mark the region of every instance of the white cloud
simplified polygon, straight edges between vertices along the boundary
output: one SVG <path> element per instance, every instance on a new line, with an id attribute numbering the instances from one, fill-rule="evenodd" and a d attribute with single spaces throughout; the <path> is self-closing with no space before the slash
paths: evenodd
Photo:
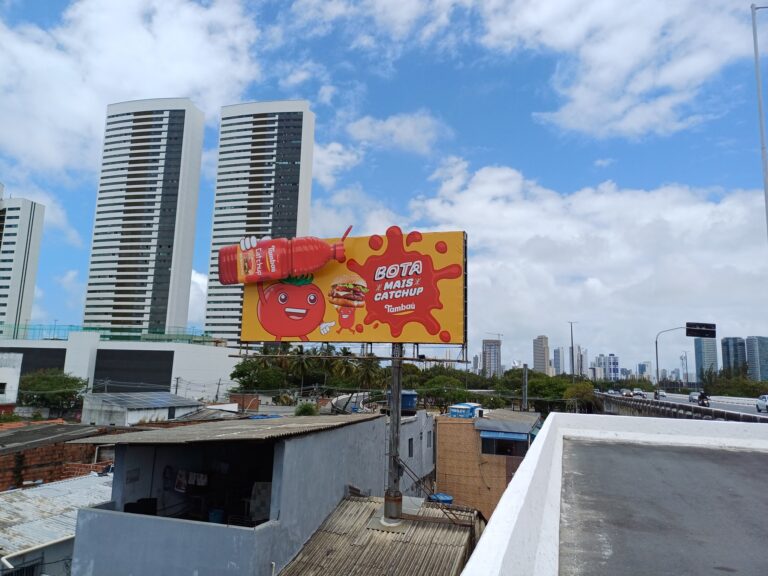
<path id="1" fill-rule="evenodd" d="M 312 207 L 311 234 L 320 237 L 340 237 L 349 225 L 353 226 L 352 236 L 359 236 L 379 233 L 392 225 L 407 226 L 409 219 L 394 212 L 384 204 L 366 194 L 361 188 L 354 186 L 336 192 L 327 199 L 313 199 Z"/>
<path id="2" fill-rule="evenodd" d="M 49 193 L 41 190 L 35 186 L 21 183 L 18 187 L 6 188 L 6 196 L 14 196 L 24 198 L 41 204 L 45 207 L 43 223 L 44 228 L 52 232 L 51 236 L 54 236 L 65 243 L 78 248 L 83 246 L 83 241 L 81 235 L 70 222 L 67 213 L 60 200 Z"/>
<path id="3" fill-rule="evenodd" d="M 369 0 L 357 3 L 340 1 L 298 0 L 292 5 L 293 22 L 287 23 L 317 34 L 329 34 L 340 28 L 348 37 L 353 49 L 370 53 L 385 73 L 405 51 L 426 48 L 459 55 L 461 45 L 478 45 L 506 59 L 510 53 L 526 51 L 553 57 L 557 63 L 551 86 L 562 101 L 556 110 L 542 111 L 535 116 L 562 129 L 603 137 L 639 137 L 649 134 L 669 134 L 698 124 L 723 112 L 699 97 L 703 87 L 734 61 L 751 56 L 747 5 L 729 0 L 652 0 L 631 4 L 602 0 L 410 0 L 398 3 L 396 10 L 388 0 Z"/>
<path id="4" fill-rule="evenodd" d="M 346 147 L 337 142 L 332 142 L 326 145 L 315 144 L 313 156 L 313 176 L 315 180 L 327 189 L 332 188 L 335 184 L 337 175 L 341 172 L 348 170 L 358 164 L 362 159 L 363 155 L 361 151 Z"/>
<path id="5" fill-rule="evenodd" d="M 598 168 L 605 168 L 615 163 L 615 159 L 611 158 L 599 158 L 594 161 L 594 166 Z"/>
<path id="6" fill-rule="evenodd" d="M 383 120 L 377 119 L 367 116 L 353 122 L 346 129 L 352 138 L 365 144 L 376 147 L 398 149 L 424 155 L 430 154 L 436 142 L 441 138 L 450 136 L 451 130 L 426 110 L 421 110 L 414 113 L 393 115 Z"/>
<path id="7" fill-rule="evenodd" d="M 49 320 L 49 316 L 43 305 L 44 291 L 36 285 L 34 291 L 34 298 L 31 313 L 30 320 L 37 323 Z"/>
<path id="8" fill-rule="evenodd" d="M 259 34 L 240 1 L 221 1 L 202 4 L 186 0 L 138 0 L 110 3 L 93 0 L 80 0 L 72 3 L 64 14 L 60 25 L 47 31 L 29 24 L 11 28 L 0 22 L 0 87 L 0 116 L 4 120 L 0 134 L 0 152 L 35 170 L 96 169 L 103 132 L 106 105 L 112 102 L 169 95 L 188 96 L 206 111 L 210 120 L 215 121 L 221 104 L 236 101 L 246 85 L 259 77 L 260 71 L 251 51 Z"/>
<path id="9" fill-rule="evenodd" d="M 452 157 L 433 176 L 439 187 L 437 194 L 412 201 L 412 215 L 432 229 L 467 230 L 469 246 L 469 292 L 470 340 L 476 347 L 485 331 L 504 332 L 507 350 L 514 358 L 531 359 L 531 340 L 540 334 L 549 334 L 551 346 L 566 345 L 567 320 L 579 320 L 579 342 L 588 347 L 591 354 L 615 352 L 623 357 L 623 367 L 651 357 L 655 332 L 690 321 L 717 322 L 728 335 L 762 334 L 768 318 L 761 300 L 766 271 L 764 204 L 759 191 L 721 191 L 669 185 L 650 190 L 624 189 L 609 181 L 566 196 L 541 186 L 511 167 L 487 165 L 472 173 L 465 161 Z"/>
<path id="10" fill-rule="evenodd" d="M 331 85 L 324 85 L 320 87 L 317 98 L 320 103 L 330 106 L 337 91 L 336 87 Z"/>
<path id="11" fill-rule="evenodd" d="M 296 62 L 284 62 L 275 66 L 275 73 L 277 77 L 280 88 L 284 90 L 293 90 L 313 80 L 318 79 L 324 82 L 328 80 L 328 74 L 323 65 L 311 60 Z"/>
<path id="12" fill-rule="evenodd" d="M 79 279 L 79 271 L 74 269 L 70 269 L 60 276 L 55 276 L 54 281 L 58 284 L 65 296 L 64 300 L 67 307 L 74 310 L 81 310 L 82 308 L 85 296 L 85 283 Z"/>
<path id="13" fill-rule="evenodd" d="M 190 293 L 188 313 L 188 324 L 195 326 L 203 326 L 205 322 L 205 312 L 207 289 L 208 275 L 194 270 L 193 269 L 191 278 Z"/>

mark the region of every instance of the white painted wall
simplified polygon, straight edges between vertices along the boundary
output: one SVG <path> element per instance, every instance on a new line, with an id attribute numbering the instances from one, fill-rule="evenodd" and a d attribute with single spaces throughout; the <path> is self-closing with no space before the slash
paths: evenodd
<path id="1" fill-rule="evenodd" d="M 571 438 L 741 450 L 755 450 L 768 452 L 768 426 L 751 423 L 708 421 L 622 416 L 553 413 L 547 418 L 543 427 L 503 495 L 461 576 L 490 576 L 512 574 L 523 574 L 533 576 L 554 576 L 558 575 L 560 502 L 562 473 L 563 438 Z"/>
<path id="2" fill-rule="evenodd" d="M 0 403 L 13 404 L 17 401 L 22 355 L 14 353 L 0 353 L 0 383 L 4 384 L 5 392 L 0 394 Z"/>

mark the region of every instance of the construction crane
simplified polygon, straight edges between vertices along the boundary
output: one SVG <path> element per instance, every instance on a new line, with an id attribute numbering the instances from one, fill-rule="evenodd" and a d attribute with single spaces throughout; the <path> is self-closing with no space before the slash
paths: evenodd
<path id="1" fill-rule="evenodd" d="M 497 339 L 500 340 L 503 338 L 503 334 L 501 333 L 484 332 L 487 334 L 497 336 Z"/>

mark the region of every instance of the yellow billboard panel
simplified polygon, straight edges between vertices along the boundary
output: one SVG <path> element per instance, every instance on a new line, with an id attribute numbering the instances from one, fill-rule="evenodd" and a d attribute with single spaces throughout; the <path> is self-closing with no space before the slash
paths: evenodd
<path id="1" fill-rule="evenodd" d="M 323 342 L 385 342 L 463 344 L 466 340 L 465 295 L 466 289 L 465 232 L 422 233 L 414 231 L 404 235 L 400 228 L 393 226 L 383 235 L 325 240 L 332 247 L 343 241 L 344 262 L 331 260 L 312 274 L 244 285 L 244 293 L 241 340 L 253 342 L 298 341 Z"/>

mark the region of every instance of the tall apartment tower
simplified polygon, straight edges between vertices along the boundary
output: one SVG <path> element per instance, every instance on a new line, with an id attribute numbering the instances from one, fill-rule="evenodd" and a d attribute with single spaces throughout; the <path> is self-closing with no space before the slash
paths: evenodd
<path id="1" fill-rule="evenodd" d="M 533 340 L 533 370 L 540 373 L 550 375 L 549 350 L 548 337 L 544 335 L 541 335 Z"/>
<path id="2" fill-rule="evenodd" d="M 694 338 L 694 348 L 696 367 L 696 378 L 698 383 L 703 382 L 703 374 L 709 370 L 718 371 L 717 348 L 715 338 L 697 338 Z"/>
<path id="3" fill-rule="evenodd" d="M 186 98 L 167 98 L 124 102 L 108 105 L 100 180 L 97 201 L 83 326 L 100 329 L 114 337 L 135 337 L 146 332 L 161 333 L 185 330 L 187 322 L 204 126 L 203 114 Z"/>
<path id="4" fill-rule="evenodd" d="M 558 347 L 553 349 L 553 359 L 554 371 L 556 375 L 564 374 L 567 373 L 567 368 L 568 362 L 565 347 Z"/>
<path id="5" fill-rule="evenodd" d="M 312 163 L 315 117 L 306 101 L 275 101 L 247 103 L 222 107 L 222 112 L 207 295 L 205 329 L 214 338 L 225 340 L 231 348 L 240 344 L 243 287 L 239 285 L 222 285 L 218 279 L 218 250 L 224 246 L 238 243 L 243 236 L 292 237 L 308 233 L 312 171 Z"/>
<path id="6" fill-rule="evenodd" d="M 482 340 L 482 365 L 484 376 L 489 378 L 495 376 L 499 377 L 502 375 L 501 366 L 501 340 L 496 339 Z"/>
<path id="7" fill-rule="evenodd" d="M 741 372 L 747 364 L 746 346 L 744 338 L 739 337 L 723 337 L 721 343 L 723 369 L 729 371 L 733 374 L 737 374 Z"/>
<path id="8" fill-rule="evenodd" d="M 746 346 L 748 370 L 748 376 L 751 380 L 758 381 L 764 381 L 768 380 L 768 337 L 756 336 L 750 336 L 746 338 Z"/>
<path id="9" fill-rule="evenodd" d="M 34 295 L 35 280 L 38 266 L 38 258 L 43 228 L 44 206 L 30 200 L 19 198 L 4 198 L 3 193 L 4 186 L 0 183 L 0 331 L 3 337 L 16 339 L 26 337 L 26 327 L 30 319 Z"/>

